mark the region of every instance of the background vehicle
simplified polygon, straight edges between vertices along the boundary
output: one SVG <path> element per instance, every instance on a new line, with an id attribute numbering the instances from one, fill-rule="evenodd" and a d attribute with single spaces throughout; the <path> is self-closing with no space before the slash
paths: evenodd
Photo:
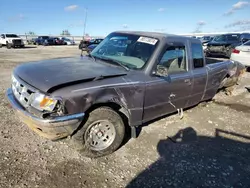
<path id="1" fill-rule="evenodd" d="M 126 32 L 114 32 L 110 34 L 87 56 L 79 58 L 63 58 L 23 64 L 13 69 L 12 86 L 7 92 L 8 99 L 17 111 L 23 121 L 37 133 L 52 140 L 71 136 L 74 146 L 89 157 L 97 157 L 113 153 L 121 144 L 125 135 L 125 128 L 131 128 L 132 137 L 136 137 L 136 127 L 144 123 L 167 114 L 178 112 L 182 116 L 183 110 L 204 101 L 212 99 L 220 88 L 234 86 L 243 68 L 237 62 L 227 61 L 220 62 L 216 61 L 206 61 L 200 40 L 188 37 L 183 37 L 161 33 L 141 32 Z"/>
<path id="2" fill-rule="evenodd" d="M 93 45 L 89 45 L 86 50 L 88 54 L 92 52 L 98 45 L 99 44 L 91 44 Z"/>
<path id="3" fill-rule="evenodd" d="M 204 36 L 200 39 L 202 44 L 207 43 L 213 40 L 214 37 L 210 36 Z"/>
<path id="4" fill-rule="evenodd" d="M 239 46 L 235 47 L 232 51 L 232 53 L 230 59 L 236 61 L 240 62 L 241 63 L 245 66 L 249 67 L 250 65 L 250 40 L 245 43 Z"/>
<path id="5" fill-rule="evenodd" d="M 68 38 L 62 37 L 61 40 L 64 41 L 64 44 L 69 45 L 75 45 L 75 42 L 72 40 Z"/>
<path id="6" fill-rule="evenodd" d="M 51 37 L 47 39 L 46 39 L 43 44 L 43 45 L 47 46 L 45 45 L 65 45 L 65 42 L 57 37 Z"/>
<path id="7" fill-rule="evenodd" d="M 47 40 L 51 37 L 47 36 L 37 36 L 39 37 L 35 40 L 35 44 L 40 45 L 44 45 L 46 41 Z"/>
<path id="8" fill-rule="evenodd" d="M 14 34 L 1 34 L 0 39 L 0 47 L 5 46 L 9 49 L 13 47 L 21 47 L 23 48 L 25 46 L 23 41 L 18 35 Z"/>
<path id="9" fill-rule="evenodd" d="M 94 44 L 98 44 L 102 42 L 104 40 L 102 39 L 92 39 L 89 41 L 81 41 L 79 45 L 79 49 L 84 50 L 86 50 L 88 46 Z"/>
<path id="10" fill-rule="evenodd" d="M 27 40 L 27 44 L 31 45 L 35 45 L 36 43 L 37 38 L 32 38 L 31 40 Z"/>
<path id="11" fill-rule="evenodd" d="M 250 39 L 250 34 L 242 34 L 236 33 L 234 34 L 227 34 L 216 36 L 212 41 L 207 44 L 207 47 L 205 51 L 206 55 L 206 56 L 221 55 L 225 56 L 229 58 L 230 58 L 232 50 L 235 46 L 237 46 Z"/>

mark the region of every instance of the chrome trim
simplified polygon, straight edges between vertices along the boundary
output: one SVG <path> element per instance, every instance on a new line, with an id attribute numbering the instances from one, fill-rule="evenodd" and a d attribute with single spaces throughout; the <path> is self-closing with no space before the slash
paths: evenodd
<path id="1" fill-rule="evenodd" d="M 78 120 L 78 122 L 83 119 L 83 118 L 85 114 L 83 113 L 76 114 L 63 116 L 56 117 L 52 119 L 45 119 L 37 117 L 33 115 L 28 112 L 17 102 L 11 89 L 12 88 L 8 88 L 6 94 L 7 97 L 13 108 L 21 112 L 26 116 L 30 118 L 43 124 L 59 123 L 62 122 L 70 121 L 74 120 Z"/>

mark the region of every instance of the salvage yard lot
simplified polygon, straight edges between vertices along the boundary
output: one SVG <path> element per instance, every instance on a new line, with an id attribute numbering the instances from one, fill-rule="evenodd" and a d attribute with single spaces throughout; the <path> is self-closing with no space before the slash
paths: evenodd
<path id="1" fill-rule="evenodd" d="M 11 72 L 16 65 L 24 62 L 61 57 L 81 56 L 77 46 L 66 46 L 48 47 L 41 46 L 22 49 L 12 49 L 0 48 L 0 187 L 6 188 L 39 187 L 43 188 L 68 187 L 153 187 L 250 187 L 250 117 L 250 95 L 244 87 L 249 83 L 250 73 L 245 73 L 230 97 L 221 92 L 217 94 L 214 101 L 199 105 L 184 112 L 184 117 L 181 121 L 176 114 L 162 118 L 143 126 L 138 138 L 129 140 L 117 151 L 113 154 L 99 159 L 89 159 L 84 157 L 79 153 L 71 148 L 69 139 L 56 142 L 52 142 L 38 136 L 19 121 L 9 106 L 5 96 L 5 91 L 10 85 Z"/>

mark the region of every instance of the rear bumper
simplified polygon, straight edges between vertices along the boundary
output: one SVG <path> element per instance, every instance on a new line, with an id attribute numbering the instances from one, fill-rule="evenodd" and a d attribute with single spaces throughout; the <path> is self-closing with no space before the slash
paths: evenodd
<path id="1" fill-rule="evenodd" d="M 60 116 L 49 119 L 45 119 L 35 116 L 24 109 L 15 98 L 13 93 L 11 89 L 9 88 L 6 93 L 6 95 L 11 105 L 14 109 L 20 120 L 28 126 L 28 127 L 41 136 L 47 138 L 51 140 L 55 140 L 66 137 L 72 134 L 78 127 L 82 121 L 84 117 L 84 113 L 74 114 L 72 115 Z"/>

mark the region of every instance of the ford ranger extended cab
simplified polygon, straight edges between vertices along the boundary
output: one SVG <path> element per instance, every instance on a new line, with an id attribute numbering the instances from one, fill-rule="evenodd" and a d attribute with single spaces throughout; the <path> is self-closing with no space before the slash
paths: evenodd
<path id="1" fill-rule="evenodd" d="M 9 49 L 13 47 L 21 47 L 23 48 L 25 46 L 23 41 L 20 37 L 15 34 L 1 34 L 0 37 L 0 47 L 5 46 Z"/>
<path id="2" fill-rule="evenodd" d="M 55 59 L 38 62 L 31 62 L 20 65 L 14 69 L 12 77 L 12 86 L 6 91 L 8 99 L 22 121 L 34 131 L 44 137 L 54 140 L 67 137 L 73 142 L 75 147 L 89 157 L 97 157 L 110 154 L 120 147 L 125 135 L 125 128 L 130 127 L 132 137 L 136 137 L 136 128 L 144 123 L 167 114 L 177 112 L 181 114 L 182 110 L 214 97 L 219 88 L 231 86 L 236 82 L 244 68 L 238 63 L 230 60 L 222 62 L 206 62 L 200 40 L 192 38 L 160 33 L 123 31 L 110 33 L 89 55 L 81 57 Z M 122 40 L 119 44 L 113 41 Z"/>

